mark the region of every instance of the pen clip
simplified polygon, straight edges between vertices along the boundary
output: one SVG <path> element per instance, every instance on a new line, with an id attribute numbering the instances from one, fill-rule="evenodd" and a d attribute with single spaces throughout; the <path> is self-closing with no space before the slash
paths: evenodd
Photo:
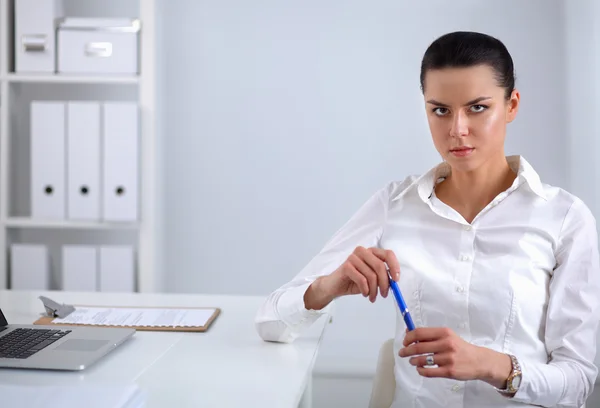
<path id="1" fill-rule="evenodd" d="M 67 316 L 71 313 L 75 311 L 75 309 L 73 305 L 60 304 L 44 296 L 39 296 L 39 298 L 42 302 L 48 316 L 55 317 L 63 318 Z"/>

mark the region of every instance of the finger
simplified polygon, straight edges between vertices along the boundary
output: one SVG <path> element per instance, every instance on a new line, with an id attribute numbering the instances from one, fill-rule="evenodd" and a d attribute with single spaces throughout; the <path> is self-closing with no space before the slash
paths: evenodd
<path id="1" fill-rule="evenodd" d="M 400 267 L 399 263 L 395 254 L 392 250 L 387 250 L 379 248 L 372 248 L 376 250 L 376 256 L 377 256 L 386 263 L 389 268 L 390 274 L 392 278 L 396 281 L 398 281 L 400 276 Z"/>
<path id="2" fill-rule="evenodd" d="M 451 329 L 444 327 L 421 327 L 414 330 L 409 331 L 406 335 L 404 339 L 403 344 L 405 347 L 412 343 L 419 342 L 423 342 L 434 341 L 442 338 L 451 336 L 452 334 Z"/>
<path id="3" fill-rule="evenodd" d="M 398 353 L 400 357 L 405 357 L 436 353 L 446 352 L 448 348 L 447 342 L 443 340 L 438 340 L 436 341 L 420 342 L 412 344 L 407 347 L 402 348 Z"/>
<path id="4" fill-rule="evenodd" d="M 450 371 L 448 367 L 417 367 L 416 369 L 419 374 L 424 377 L 433 378 L 437 377 L 438 378 L 453 378 Z"/>
<path id="5" fill-rule="evenodd" d="M 349 263 L 346 269 L 346 273 L 348 277 L 359 289 L 363 296 L 368 296 L 369 292 L 369 286 L 366 278 L 350 263 Z"/>
<path id="6" fill-rule="evenodd" d="M 369 283 L 369 290 L 370 294 L 369 299 L 373 303 L 377 297 L 377 287 L 379 279 L 375 270 L 365 261 L 371 253 L 368 249 L 362 247 L 358 247 L 355 255 L 358 259 L 357 262 L 359 262 L 361 267 L 360 272 L 364 274 L 367 279 Z"/>
<path id="7" fill-rule="evenodd" d="M 369 287 L 369 298 L 371 302 L 374 302 L 377 296 L 378 280 L 376 273 L 372 270 L 370 266 L 363 260 L 367 251 L 364 247 L 361 251 L 360 249 L 357 254 L 351 255 L 350 259 L 352 263 L 359 272 L 367 279 Z"/>
<path id="8" fill-rule="evenodd" d="M 383 297 L 387 297 L 389 290 L 389 276 L 386 267 L 384 263 L 381 259 L 374 255 L 372 251 L 367 251 L 363 254 L 364 258 L 363 259 L 376 274 L 379 287 L 381 293 Z"/>
<path id="9" fill-rule="evenodd" d="M 399 263 L 395 254 L 392 250 L 388 250 L 380 248 L 371 248 L 372 253 L 376 256 L 383 261 L 387 263 L 392 277 L 395 281 L 398 281 L 400 276 L 400 267 Z"/>
<path id="10" fill-rule="evenodd" d="M 447 353 L 441 352 L 443 353 L 434 353 L 434 365 L 439 367 L 441 366 L 445 366 L 449 364 L 453 361 L 451 353 L 445 352 Z M 417 356 L 409 358 L 409 363 L 414 366 L 421 367 L 427 366 L 426 355 L 420 355 L 422 356 Z"/>

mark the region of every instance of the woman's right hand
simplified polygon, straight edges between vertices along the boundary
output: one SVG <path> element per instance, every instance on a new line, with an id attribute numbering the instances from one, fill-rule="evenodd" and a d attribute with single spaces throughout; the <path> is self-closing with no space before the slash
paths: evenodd
<path id="1" fill-rule="evenodd" d="M 389 292 L 389 280 L 386 263 L 389 268 L 391 277 L 397 282 L 400 275 L 399 263 L 393 251 L 379 248 L 366 248 L 358 246 L 340 267 L 330 274 L 317 279 L 309 288 L 305 294 L 304 298 L 307 309 L 321 309 L 336 298 L 341 296 L 361 294 L 366 297 L 373 303 L 376 299 L 378 291 L 385 299 Z"/>

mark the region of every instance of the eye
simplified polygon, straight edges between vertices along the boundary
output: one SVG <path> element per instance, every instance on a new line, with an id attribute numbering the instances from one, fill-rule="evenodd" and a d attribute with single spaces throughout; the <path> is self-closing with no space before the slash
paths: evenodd
<path id="1" fill-rule="evenodd" d="M 435 115 L 439 116 L 443 116 L 447 114 L 448 113 L 448 109 L 443 107 L 437 107 L 432 110 Z"/>
<path id="2" fill-rule="evenodd" d="M 479 113 L 485 111 L 488 107 L 485 105 L 474 105 L 470 107 L 470 111 L 474 113 Z"/>

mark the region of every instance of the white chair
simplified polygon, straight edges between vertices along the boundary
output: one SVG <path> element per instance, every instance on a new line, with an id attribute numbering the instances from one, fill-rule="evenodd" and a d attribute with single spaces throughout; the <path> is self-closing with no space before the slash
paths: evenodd
<path id="1" fill-rule="evenodd" d="M 369 404 L 369 408 L 389 408 L 392 404 L 394 397 L 396 385 L 395 381 L 394 368 L 395 361 L 394 360 L 393 345 L 394 339 L 389 339 L 384 342 L 380 348 L 375 375 L 373 382 L 370 400 Z"/>

